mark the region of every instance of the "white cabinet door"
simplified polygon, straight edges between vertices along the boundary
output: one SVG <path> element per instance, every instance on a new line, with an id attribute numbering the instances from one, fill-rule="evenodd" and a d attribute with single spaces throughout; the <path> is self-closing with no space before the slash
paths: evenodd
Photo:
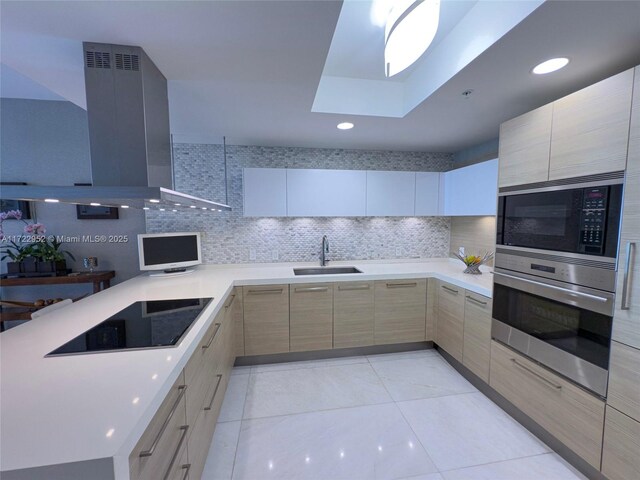
<path id="1" fill-rule="evenodd" d="M 438 172 L 416 172 L 415 216 L 436 216 L 440 214 L 440 210 L 439 206 L 440 200 L 440 178 L 441 174 Z"/>
<path id="2" fill-rule="evenodd" d="M 443 215 L 448 216 L 475 216 L 496 215 L 497 196 L 498 161 L 495 159 L 444 173 L 444 208 Z"/>
<path id="3" fill-rule="evenodd" d="M 288 216 L 295 216 L 316 217 L 321 216 L 332 217 L 365 216 L 366 188 L 366 175 L 365 171 L 341 170 L 304 169 L 288 169 L 287 174 L 287 208 Z"/>
<path id="4" fill-rule="evenodd" d="M 243 171 L 243 193 L 244 197 L 243 214 L 248 217 L 282 217 L 287 215 L 286 169 L 266 168 L 245 168 Z"/>
<path id="5" fill-rule="evenodd" d="M 366 189 L 366 216 L 415 216 L 415 188 L 416 176 L 415 172 L 391 171 L 366 171 L 367 184 Z"/>

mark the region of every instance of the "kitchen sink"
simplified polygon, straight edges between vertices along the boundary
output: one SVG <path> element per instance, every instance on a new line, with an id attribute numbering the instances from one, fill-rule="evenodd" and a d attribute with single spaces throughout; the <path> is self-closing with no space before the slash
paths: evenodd
<path id="1" fill-rule="evenodd" d="M 363 273 L 355 267 L 349 266 L 344 267 L 324 267 L 302 268 L 294 268 L 294 275 L 318 275 L 341 274 L 350 274 Z"/>

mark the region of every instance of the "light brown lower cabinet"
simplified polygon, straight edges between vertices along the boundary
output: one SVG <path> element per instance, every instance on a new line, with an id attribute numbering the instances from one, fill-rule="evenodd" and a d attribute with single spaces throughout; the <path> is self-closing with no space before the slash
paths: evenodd
<path id="1" fill-rule="evenodd" d="M 130 478 L 137 480 L 151 480 L 164 479 L 173 472 L 178 456 L 185 444 L 189 426 L 186 420 L 185 396 L 188 388 L 185 381 L 184 372 L 181 372 L 177 380 L 172 387 L 147 428 L 129 456 L 129 462 Z"/>
<path id="2" fill-rule="evenodd" d="M 427 283 L 426 279 L 411 279 L 407 280 L 374 281 L 374 316 L 375 320 L 374 329 L 374 339 L 376 345 L 424 341 L 425 337 L 426 307 L 426 291 Z"/>
<path id="3" fill-rule="evenodd" d="M 235 322 L 229 309 L 233 300 L 233 295 L 225 300 L 227 308 L 222 308 L 218 313 L 139 441 L 129 457 L 130 476 L 131 480 L 183 480 L 187 478 L 197 479 L 201 477 L 228 382 L 235 359 Z"/>
<path id="4" fill-rule="evenodd" d="M 258 355 L 289 352 L 290 342 L 289 295 L 289 284 L 276 285 L 243 286 L 244 314 L 244 339 L 245 355 Z"/>
<path id="5" fill-rule="evenodd" d="M 343 348 L 367 346 L 374 345 L 374 281 L 366 282 L 342 282 L 334 284 L 333 315 L 334 315 L 333 340 L 333 348 Z"/>
<path id="6" fill-rule="evenodd" d="M 605 405 L 603 401 L 499 343 L 492 340 L 490 386 L 537 423 L 596 469 L 600 468 Z"/>
<path id="7" fill-rule="evenodd" d="M 313 283 L 311 284 L 290 284 L 290 351 L 307 351 L 331 349 L 333 345 L 333 283 Z"/>
<path id="8" fill-rule="evenodd" d="M 487 383 L 489 382 L 491 339 L 491 317 L 492 299 L 467 291 L 465 294 L 464 317 L 463 354 L 463 365 Z"/>
<path id="9" fill-rule="evenodd" d="M 465 308 L 465 289 L 439 280 L 438 296 L 436 338 L 436 344 L 461 363 L 463 360 L 464 310 Z"/>
<path id="10" fill-rule="evenodd" d="M 611 341 L 611 351 L 607 403 L 613 407 L 640 422 L 640 350 L 614 341 Z"/>
<path id="11" fill-rule="evenodd" d="M 640 478 L 640 423 L 610 406 L 607 406 L 606 411 L 602 463 L 602 472 L 609 480 L 630 480 Z"/>

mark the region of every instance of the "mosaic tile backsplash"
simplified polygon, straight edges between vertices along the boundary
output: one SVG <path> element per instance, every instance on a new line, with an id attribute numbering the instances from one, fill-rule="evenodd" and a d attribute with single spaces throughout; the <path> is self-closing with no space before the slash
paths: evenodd
<path id="1" fill-rule="evenodd" d="M 169 212 L 146 211 L 146 227 L 148 233 L 180 231 L 203 231 L 203 262 L 213 264 L 303 261 L 315 261 L 319 258 L 322 235 L 327 235 L 330 241 L 329 259 L 340 260 L 446 257 L 449 251 L 450 221 L 449 217 L 282 218 L 244 218 L 242 210 L 243 197 L 242 169 L 246 167 L 351 169 L 363 170 L 445 171 L 452 168 L 452 155 L 439 153 L 296 148 L 288 147 L 227 146 L 227 166 L 228 192 L 225 192 L 225 170 L 222 144 L 174 144 L 174 181 L 176 190 L 208 199 L 228 203 L 234 210 L 216 214 L 193 211 Z M 255 261 L 249 257 L 252 249 L 256 256 Z"/>

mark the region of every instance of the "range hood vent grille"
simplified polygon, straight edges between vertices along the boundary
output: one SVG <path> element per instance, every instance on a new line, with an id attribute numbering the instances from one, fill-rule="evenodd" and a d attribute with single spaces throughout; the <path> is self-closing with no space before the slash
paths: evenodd
<path id="1" fill-rule="evenodd" d="M 85 51 L 85 55 L 86 65 L 87 68 L 106 69 L 111 69 L 111 56 L 109 52 L 89 51 Z"/>
<path id="2" fill-rule="evenodd" d="M 135 71 L 139 71 L 139 56 L 134 54 L 115 53 L 115 63 L 116 69 L 121 70 Z"/>

